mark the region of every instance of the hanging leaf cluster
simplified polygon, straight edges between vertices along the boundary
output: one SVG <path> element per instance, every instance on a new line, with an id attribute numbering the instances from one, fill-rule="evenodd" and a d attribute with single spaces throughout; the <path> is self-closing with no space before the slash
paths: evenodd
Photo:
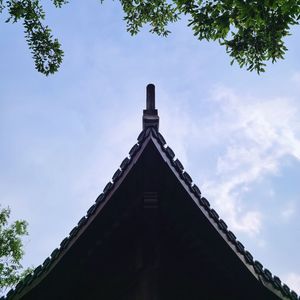
<path id="1" fill-rule="evenodd" d="M 125 15 L 124 18 L 129 34 L 136 35 L 144 25 L 149 25 L 151 33 L 163 36 L 167 36 L 170 32 L 168 28 L 169 23 L 177 22 L 184 14 L 190 19 L 188 25 L 192 30 L 197 39 L 217 42 L 224 47 L 231 58 L 231 64 L 237 62 L 240 67 L 245 67 L 248 71 L 264 72 L 267 61 L 275 62 L 279 59 L 283 59 L 287 50 L 284 39 L 289 35 L 291 26 L 298 24 L 300 16 L 300 0 L 172 0 L 120 0 Z M 36 68 L 40 72 L 46 75 L 57 71 L 62 61 L 63 52 L 57 39 L 54 39 L 48 26 L 43 25 L 45 14 L 39 0 L 0 0 L 0 12 L 7 7 L 9 15 L 8 22 L 17 22 L 21 20 L 24 26 L 26 39 L 32 52 Z M 51 0 L 57 8 L 67 3 L 67 0 Z"/>
<path id="2" fill-rule="evenodd" d="M 36 69 L 43 74 L 48 75 L 57 71 L 62 63 L 63 53 L 61 46 L 57 39 L 53 38 L 50 28 L 43 24 L 45 17 L 45 13 L 39 0 L 8 0 L 6 1 L 0 0 L 0 13 L 6 8 L 8 12 L 9 16 L 6 21 L 14 23 L 21 21 L 24 27 L 25 37 L 33 57 Z M 67 2 L 64 0 L 53 0 L 53 4 L 57 7 L 60 7 Z"/>

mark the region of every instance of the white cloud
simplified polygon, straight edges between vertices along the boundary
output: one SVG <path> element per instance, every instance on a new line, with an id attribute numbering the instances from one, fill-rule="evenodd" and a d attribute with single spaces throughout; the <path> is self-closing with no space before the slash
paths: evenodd
<path id="1" fill-rule="evenodd" d="M 240 231 L 248 233 L 250 235 L 255 235 L 260 232 L 262 219 L 262 214 L 258 211 L 244 211 L 241 200 L 242 191 L 238 189 L 239 185 L 245 185 L 245 179 L 239 179 L 237 175 L 235 178 L 230 179 L 226 179 L 218 183 L 218 178 L 213 181 L 207 182 L 204 185 L 203 189 L 208 196 L 209 194 L 209 199 L 212 201 L 215 208 L 228 223 L 234 231 Z"/>
<path id="2" fill-rule="evenodd" d="M 287 285 L 297 293 L 300 294 L 300 274 L 292 272 L 282 277 Z"/>
<path id="3" fill-rule="evenodd" d="M 268 175 L 273 175 L 279 172 L 284 156 L 291 156 L 300 160 L 300 154 L 299 125 L 297 118 L 297 105 L 290 99 L 283 98 L 267 99 L 261 99 L 238 94 L 228 88 L 217 88 L 212 98 L 217 107 L 213 122 L 207 122 L 211 127 L 219 143 L 225 150 L 219 155 L 216 170 L 216 175 L 203 184 L 203 191 L 209 196 L 216 208 L 227 221 L 233 230 L 241 231 L 251 235 L 256 235 L 261 231 L 263 217 L 262 213 L 256 209 L 246 211 L 243 205 L 243 195 L 250 189 L 252 184 Z M 286 219 L 291 216 L 293 212 L 291 206 L 282 213 Z"/>

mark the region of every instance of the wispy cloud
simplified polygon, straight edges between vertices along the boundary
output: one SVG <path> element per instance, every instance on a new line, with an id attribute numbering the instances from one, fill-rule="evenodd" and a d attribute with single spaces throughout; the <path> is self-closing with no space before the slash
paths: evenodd
<path id="1" fill-rule="evenodd" d="M 296 116 L 298 112 L 297 107 L 291 99 L 282 98 L 268 99 L 261 99 L 245 95 L 240 95 L 227 88 L 221 87 L 214 92 L 212 98 L 216 105 L 216 112 L 211 123 L 214 132 L 217 136 L 219 143 L 225 149 L 218 157 L 215 176 L 204 183 L 203 189 L 233 229 L 253 235 L 259 234 L 262 226 L 263 214 L 257 209 L 244 209 L 242 200 L 245 194 L 251 189 L 251 185 L 269 175 L 274 175 L 280 171 L 280 167 L 285 156 L 292 156 L 299 160 L 300 156 L 299 123 Z M 287 218 L 292 214 L 291 207 L 284 214 Z"/>

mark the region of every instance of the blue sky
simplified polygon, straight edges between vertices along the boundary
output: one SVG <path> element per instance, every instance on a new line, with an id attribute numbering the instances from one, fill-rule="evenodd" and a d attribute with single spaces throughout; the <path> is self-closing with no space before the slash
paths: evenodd
<path id="1" fill-rule="evenodd" d="M 300 235 L 300 117 L 300 31 L 298 27 L 293 28 L 293 35 L 286 40 L 289 50 L 284 61 L 268 66 L 266 73 L 259 76 L 229 64 L 230 60 L 224 49 L 215 43 L 197 42 L 184 20 L 170 27 L 172 34 L 166 39 L 149 34 L 147 28 L 133 38 L 127 32 L 119 2 L 106 1 L 101 6 L 99 1 L 71 2 L 59 10 L 47 5 L 47 22 L 61 42 L 66 55 L 59 72 L 47 78 L 36 72 L 20 25 L 1 23 L 2 47 L 0 81 L 0 176 L 1 206 L 11 206 L 13 219 L 26 219 L 29 223 L 29 235 L 25 240 L 24 266 L 37 266 L 56 248 L 96 199 L 134 143 L 141 129 L 142 110 L 145 104 L 145 87 L 150 82 L 156 84 L 157 104 L 161 120 L 160 130 L 175 153 L 212 205 L 254 257 L 300 294 L 300 261 L 299 257 Z"/>

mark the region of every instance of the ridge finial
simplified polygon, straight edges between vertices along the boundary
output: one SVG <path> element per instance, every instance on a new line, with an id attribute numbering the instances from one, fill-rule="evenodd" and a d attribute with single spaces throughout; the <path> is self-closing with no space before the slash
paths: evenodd
<path id="1" fill-rule="evenodd" d="M 146 109 L 149 110 L 154 110 L 155 108 L 155 88 L 154 84 L 148 84 L 146 88 Z"/>
<path id="2" fill-rule="evenodd" d="M 159 118 L 157 109 L 155 107 L 155 85 L 153 84 L 148 84 L 146 88 L 146 108 L 143 112 L 143 130 L 149 127 L 154 127 L 158 132 L 159 124 Z"/>

